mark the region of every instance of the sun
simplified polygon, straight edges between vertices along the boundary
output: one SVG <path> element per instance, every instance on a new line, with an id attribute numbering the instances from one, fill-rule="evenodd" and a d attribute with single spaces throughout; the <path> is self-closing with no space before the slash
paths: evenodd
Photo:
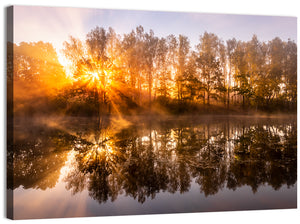
<path id="1" fill-rule="evenodd" d="M 90 75 L 91 82 L 94 82 L 99 81 L 99 76 L 97 72 L 88 72 L 89 77 Z"/>

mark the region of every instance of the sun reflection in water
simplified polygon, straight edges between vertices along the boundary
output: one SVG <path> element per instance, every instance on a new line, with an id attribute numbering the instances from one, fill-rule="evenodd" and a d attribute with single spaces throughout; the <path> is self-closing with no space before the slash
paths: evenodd
<path id="1" fill-rule="evenodd" d="M 61 168 L 60 173 L 59 181 L 61 181 L 68 177 L 68 175 L 78 168 L 77 165 L 89 166 L 92 164 L 99 163 L 99 166 L 101 166 L 101 161 L 112 162 L 114 162 L 114 158 L 113 158 L 116 153 L 116 152 L 113 148 L 112 142 L 107 142 L 103 143 L 90 145 L 86 145 L 82 143 L 76 143 L 70 152 L 68 153 L 67 158 L 65 165 Z"/>
<path id="2" fill-rule="evenodd" d="M 114 154 L 114 150 L 111 148 L 113 147 L 108 144 L 94 144 L 86 153 L 85 151 L 85 155 L 82 160 L 84 162 L 94 161 L 98 161 L 102 159 L 109 159 L 112 154 Z"/>
<path id="3" fill-rule="evenodd" d="M 73 149 L 68 153 L 67 158 L 67 159 L 64 166 L 62 167 L 60 171 L 59 182 L 65 179 L 68 175 L 70 173 L 75 169 L 74 164 L 76 164 L 76 155 L 79 153 Z"/>

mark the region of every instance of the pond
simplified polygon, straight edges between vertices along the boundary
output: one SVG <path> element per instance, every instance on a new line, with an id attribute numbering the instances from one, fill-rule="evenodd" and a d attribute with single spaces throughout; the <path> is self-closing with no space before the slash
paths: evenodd
<path id="1" fill-rule="evenodd" d="M 90 118 L 82 117 L 40 118 L 15 118 L 14 122 L 13 159 L 8 160 L 8 168 L 13 170 L 13 177 L 9 183 L 13 191 L 14 219 L 70 217 L 146 214 L 193 212 L 230 211 L 243 210 L 297 208 L 297 116 L 267 117 L 235 116 L 208 116 L 154 117 L 131 117 Z"/>

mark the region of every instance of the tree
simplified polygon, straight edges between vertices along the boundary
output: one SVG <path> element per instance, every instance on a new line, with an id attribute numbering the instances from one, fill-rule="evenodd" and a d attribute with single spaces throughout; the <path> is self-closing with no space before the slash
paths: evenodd
<path id="1" fill-rule="evenodd" d="M 230 39 L 225 42 L 227 43 L 226 48 L 227 51 L 226 51 L 228 59 L 228 64 L 229 68 L 228 77 L 227 94 L 227 109 L 229 109 L 230 101 L 231 84 L 232 80 L 232 72 L 233 56 L 237 43 L 236 39 L 234 38 Z"/>
<path id="2" fill-rule="evenodd" d="M 215 91 L 222 81 L 221 76 L 221 70 L 220 61 L 218 57 L 219 44 L 220 42 L 218 38 L 215 34 L 205 32 L 204 34 L 200 36 L 200 42 L 197 46 L 198 54 L 197 62 L 197 66 L 200 71 L 200 78 L 204 92 L 203 101 L 204 105 L 207 98 L 207 105 L 210 105 L 210 98 L 212 97 L 217 98 Z M 205 92 L 206 94 L 208 96 L 205 96 Z"/>
<path id="3" fill-rule="evenodd" d="M 189 41 L 187 37 L 182 35 L 179 35 L 178 57 L 178 66 L 176 79 L 177 93 L 177 97 L 178 101 L 183 99 L 183 82 L 186 77 L 183 76 L 186 74 L 187 59 L 189 53 L 190 45 Z"/>
<path id="4" fill-rule="evenodd" d="M 196 62 L 197 56 L 196 52 L 192 52 L 190 56 L 188 57 L 188 61 L 185 67 L 185 70 L 183 74 L 182 83 L 182 95 L 184 100 L 188 99 L 192 101 L 198 96 L 199 92 L 200 83 L 196 75 L 197 75 L 197 71 Z"/>
<path id="5" fill-rule="evenodd" d="M 112 74 L 111 69 L 113 62 L 109 56 L 107 47 L 109 42 L 113 37 L 113 31 L 114 30 L 110 29 L 110 34 L 105 31 L 104 28 L 96 27 L 87 34 L 85 44 L 81 41 L 72 37 L 71 36 L 69 42 L 64 42 L 64 47 L 63 51 L 65 55 L 72 63 L 74 68 L 73 73 L 73 77 L 76 81 L 77 85 L 82 86 L 80 87 L 90 89 L 93 91 L 95 102 L 98 106 L 98 111 L 99 115 L 107 113 L 109 109 L 108 104 L 110 100 L 107 96 L 108 86 L 111 82 L 112 79 L 111 74 Z"/>
<path id="6" fill-rule="evenodd" d="M 255 50 L 254 45 L 250 46 L 249 51 L 256 57 L 256 61 L 250 60 L 256 69 L 254 72 L 250 69 L 248 73 L 254 76 L 253 82 L 253 97 L 254 105 L 263 109 L 267 109 L 272 107 L 274 102 L 274 98 L 279 98 L 280 85 L 282 73 L 282 62 L 283 52 L 282 50 L 284 45 L 279 38 L 275 38 L 275 39 L 267 44 L 265 43 L 258 44 Z M 257 52 L 253 53 L 253 50 Z M 254 37 L 251 42 L 255 39 Z"/>
<path id="7" fill-rule="evenodd" d="M 64 83 L 65 74 L 61 65 L 60 65 L 56 51 L 50 43 L 39 42 L 35 42 L 31 43 L 21 42 L 19 46 L 14 44 L 14 80 L 17 81 L 18 80 L 26 82 L 31 82 L 30 85 L 35 84 L 39 85 L 43 88 L 52 88 L 55 86 L 59 86 Z"/>
<path id="8" fill-rule="evenodd" d="M 250 78 L 249 75 L 247 59 L 247 54 L 246 43 L 241 41 L 240 40 L 237 44 L 232 56 L 232 65 L 234 68 L 235 73 L 234 74 L 235 85 L 233 89 L 238 94 L 242 96 L 242 103 L 243 109 L 245 106 L 245 101 L 249 99 L 252 95 L 252 90 L 251 86 L 249 82 Z"/>
<path id="9" fill-rule="evenodd" d="M 124 67 L 123 76 L 126 74 L 129 76 L 127 82 L 131 92 L 131 96 L 132 100 L 139 102 L 141 97 L 142 85 L 144 81 L 144 78 L 142 74 L 144 74 L 144 64 L 145 64 L 143 56 L 144 50 L 144 45 L 143 41 L 144 37 L 144 31 L 142 26 L 136 27 L 136 31 L 132 30 L 130 34 L 125 34 L 120 47 L 121 48 L 123 67 Z M 136 95 L 136 89 L 138 89 L 138 93 Z"/>
<path id="10" fill-rule="evenodd" d="M 178 70 L 178 42 L 177 38 L 173 35 L 169 35 L 167 38 L 168 51 L 167 58 L 168 63 L 167 68 L 170 71 L 171 75 L 172 83 L 171 94 L 170 94 L 172 98 L 177 98 L 178 101 L 178 94 L 176 94 L 177 84 L 176 82 Z"/>
<path id="11" fill-rule="evenodd" d="M 294 41 L 288 40 L 285 47 L 286 56 L 285 58 L 284 75 L 283 77 L 285 85 L 285 93 L 286 99 L 289 104 L 290 109 L 294 108 L 295 109 L 297 105 L 297 45 Z"/>
<path id="12" fill-rule="evenodd" d="M 154 33 L 151 29 L 150 32 L 145 34 L 144 47 L 144 55 L 143 55 L 145 62 L 145 67 L 147 76 L 148 86 L 148 92 L 149 108 L 151 111 L 152 92 L 153 82 L 154 62 L 155 57 L 156 53 L 156 48 L 158 40 L 158 38 L 154 36 Z"/>
<path id="13" fill-rule="evenodd" d="M 267 84 L 265 83 L 266 71 L 264 66 L 265 64 L 266 49 L 264 44 L 261 43 L 258 39 L 256 35 L 253 35 L 252 39 L 247 44 L 247 61 L 248 65 L 249 83 L 253 90 L 255 100 L 253 102 L 256 106 L 257 108 L 258 104 L 262 104 L 264 101 L 264 93 L 268 92 L 267 88 L 268 88 Z M 265 89 L 262 91 L 260 90 Z"/>
<path id="14" fill-rule="evenodd" d="M 156 75 L 155 80 L 156 78 L 155 91 L 160 96 L 162 96 L 166 101 L 166 98 L 170 95 L 169 90 L 170 92 L 170 89 L 168 85 L 171 78 L 170 73 L 168 69 L 168 60 L 167 62 L 168 47 L 167 42 L 165 38 L 160 38 L 158 41 L 157 46 L 155 62 L 156 71 Z"/>
<path id="15" fill-rule="evenodd" d="M 219 58 L 220 66 L 220 73 L 218 77 L 217 85 L 216 90 L 219 94 L 218 98 L 223 100 L 222 101 L 224 102 L 224 106 L 226 106 L 226 98 L 228 98 L 229 98 L 229 92 L 230 80 L 229 76 L 227 81 L 226 82 L 227 70 L 227 66 L 226 49 L 224 44 L 222 40 L 219 40 L 218 58 Z M 229 110 L 229 103 L 227 103 L 228 107 Z M 227 97 L 226 96 L 226 91 L 227 93 Z"/>
<path id="16" fill-rule="evenodd" d="M 14 87 L 13 90 L 14 110 L 17 114 L 20 113 L 32 116 L 36 113 L 47 113 L 56 108 L 50 105 L 53 98 L 57 95 L 57 91 L 64 87 L 69 81 L 66 76 L 63 68 L 59 62 L 56 51 L 51 43 L 37 42 L 27 43 L 23 42 L 18 45 L 14 44 L 13 47 L 13 68 L 12 72 L 13 76 L 12 83 Z"/>

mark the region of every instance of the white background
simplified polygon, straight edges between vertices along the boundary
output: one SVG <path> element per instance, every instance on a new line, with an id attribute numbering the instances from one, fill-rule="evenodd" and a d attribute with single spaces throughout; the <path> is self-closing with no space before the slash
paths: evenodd
<path id="1" fill-rule="evenodd" d="M 1 30 L 1 46 L 0 63 L 1 73 L 0 83 L 1 95 L 0 100 L 1 104 L 0 117 L 1 121 L 0 134 L 0 145 L 1 149 L 0 154 L 0 176 L 0 223 L 7 223 L 12 222 L 5 218 L 5 165 L 5 156 L 6 152 L 5 139 L 5 112 L 6 97 L 5 93 L 6 89 L 5 76 L 5 60 L 6 56 L 5 47 L 6 45 L 4 36 L 6 35 L 5 26 L 6 21 L 5 16 L 5 7 L 12 5 L 32 5 L 55 6 L 66 6 L 96 8 L 127 9 L 158 10 L 169 11 L 201 12 L 224 13 L 262 15 L 299 16 L 300 12 L 300 7 L 299 0 L 122 0 L 104 0 L 98 1 L 94 0 L 74 0 L 70 1 L 62 0 L 36 0 L 16 1 L 1 0 L 1 14 L 0 18 Z M 165 223 L 169 224 L 174 223 L 184 223 L 188 222 L 195 223 L 238 223 L 242 224 L 247 223 L 266 223 L 270 224 L 277 223 L 283 224 L 294 223 L 299 223 L 300 219 L 300 214 L 299 209 L 293 209 L 291 210 L 272 210 L 260 211 L 238 212 L 197 213 L 189 214 L 155 215 L 126 216 L 112 217 L 77 218 L 65 219 L 32 220 L 18 221 L 16 223 L 55 223 L 59 224 L 68 222 L 77 223 L 144 223 Z M 298 44 L 299 42 L 299 20 L 298 22 Z M 298 207 L 299 205 L 299 196 L 298 198 Z"/>

